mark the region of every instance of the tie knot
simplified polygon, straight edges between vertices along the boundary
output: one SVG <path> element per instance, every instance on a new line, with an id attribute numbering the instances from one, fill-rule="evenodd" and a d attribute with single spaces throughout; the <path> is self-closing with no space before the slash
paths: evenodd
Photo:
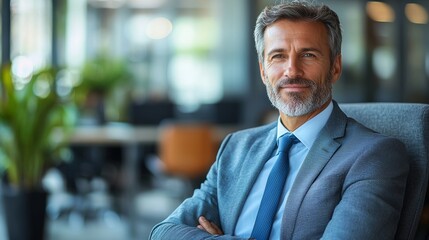
<path id="1" fill-rule="evenodd" d="M 292 134 L 287 134 L 289 133 L 282 135 L 278 140 L 278 150 L 279 152 L 284 151 L 289 151 L 290 147 L 294 144 L 300 141 Z"/>

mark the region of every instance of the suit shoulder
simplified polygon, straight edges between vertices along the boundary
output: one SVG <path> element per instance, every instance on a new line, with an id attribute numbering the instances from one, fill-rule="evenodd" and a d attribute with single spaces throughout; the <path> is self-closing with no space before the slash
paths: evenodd
<path id="1" fill-rule="evenodd" d="M 260 126 L 236 131 L 229 134 L 222 142 L 221 149 L 223 149 L 227 145 L 231 145 L 227 143 L 233 143 L 234 146 L 239 146 L 242 148 L 247 148 L 251 146 L 265 141 L 272 138 L 274 141 L 276 134 L 277 121 L 269 124 Z"/>

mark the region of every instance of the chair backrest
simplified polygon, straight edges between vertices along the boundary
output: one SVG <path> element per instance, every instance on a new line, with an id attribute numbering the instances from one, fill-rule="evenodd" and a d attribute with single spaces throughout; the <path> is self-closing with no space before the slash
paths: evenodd
<path id="1" fill-rule="evenodd" d="M 410 172 L 408 180 L 405 198 L 398 229 L 396 235 L 395 239 L 414 239 L 419 223 L 428 185 L 429 159 L 429 105 L 425 104 L 403 103 L 353 103 L 351 104 L 340 104 L 340 108 L 349 116 L 368 127 L 380 133 L 397 138 L 405 144 L 411 161 L 410 166 Z"/>
<path id="2" fill-rule="evenodd" d="M 204 176 L 215 160 L 216 148 L 216 144 L 214 136 L 213 128 L 210 124 L 198 123 L 169 123 L 161 125 L 160 139 L 159 144 L 159 155 L 160 159 L 163 163 L 164 171 L 169 174 L 186 178 L 196 178 Z"/>

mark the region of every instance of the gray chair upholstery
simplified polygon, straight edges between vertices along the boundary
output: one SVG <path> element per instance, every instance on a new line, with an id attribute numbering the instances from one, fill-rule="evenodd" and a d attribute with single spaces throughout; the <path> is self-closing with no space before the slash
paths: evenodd
<path id="1" fill-rule="evenodd" d="M 429 105 L 425 104 L 403 103 L 354 103 L 350 104 L 340 104 L 340 108 L 349 116 L 368 127 L 380 133 L 398 138 L 405 144 L 411 159 L 410 173 L 407 185 L 405 200 L 398 229 L 396 235 L 396 239 L 414 239 L 419 223 L 428 185 L 429 159 Z"/>

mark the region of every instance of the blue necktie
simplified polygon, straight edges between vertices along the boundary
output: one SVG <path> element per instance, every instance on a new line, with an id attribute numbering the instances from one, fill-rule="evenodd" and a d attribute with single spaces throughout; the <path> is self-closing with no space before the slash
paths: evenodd
<path id="1" fill-rule="evenodd" d="M 275 164 L 272 169 L 269 175 L 265 189 L 258 212 L 254 226 L 252 231 L 251 238 L 255 238 L 257 240 L 266 240 L 269 238 L 273 222 L 277 211 L 284 186 L 289 170 L 289 148 L 295 143 L 299 141 L 293 134 L 283 134 L 278 141 L 278 148 L 279 154 Z"/>

